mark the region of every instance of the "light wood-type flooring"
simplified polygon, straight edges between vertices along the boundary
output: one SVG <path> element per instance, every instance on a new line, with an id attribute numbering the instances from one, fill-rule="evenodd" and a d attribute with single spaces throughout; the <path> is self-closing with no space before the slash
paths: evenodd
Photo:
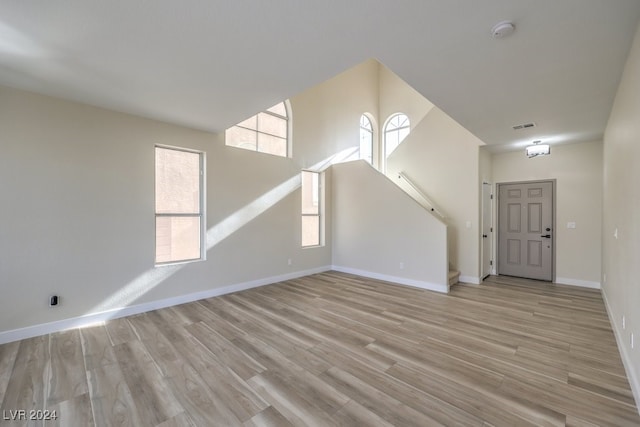
<path id="1" fill-rule="evenodd" d="M 101 326 L 66 331 L 0 346 L 0 399 L 3 418 L 11 418 L 9 411 L 38 409 L 56 411 L 58 419 L 45 425 L 84 426 L 287 426 L 291 425 L 346 426 L 605 426 L 640 425 L 640 421 L 600 293 L 596 291 L 503 277 L 492 277 L 479 286 L 454 286 L 449 296 L 334 272 L 330 272 L 107 322 Z M 42 425 L 42 422 L 1 420 L 1 425 Z"/>

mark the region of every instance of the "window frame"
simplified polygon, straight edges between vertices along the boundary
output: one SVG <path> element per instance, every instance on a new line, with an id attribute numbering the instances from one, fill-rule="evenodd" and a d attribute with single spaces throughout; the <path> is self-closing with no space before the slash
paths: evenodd
<path id="1" fill-rule="evenodd" d="M 358 158 L 366 161 L 373 166 L 374 162 L 374 129 L 373 120 L 365 113 L 363 113 L 360 118 L 359 135 L 360 135 L 359 146 L 359 153 Z M 367 132 L 370 138 L 370 160 L 362 156 L 363 132 Z M 369 125 L 369 129 L 363 126 L 363 119 L 366 120 Z"/>
<path id="2" fill-rule="evenodd" d="M 292 146 L 291 142 L 292 138 L 291 125 L 291 108 L 289 100 L 284 100 L 254 115 L 247 118 L 225 130 L 225 146 L 242 149 L 249 151 L 286 158 L 292 158 Z M 258 117 L 261 114 L 266 114 L 276 118 L 284 120 L 286 127 L 286 138 L 268 132 L 262 131 L 260 129 Z M 234 127 L 255 133 L 255 148 L 243 147 L 239 145 L 230 145 L 228 141 L 227 132 Z M 284 139 L 285 151 L 285 155 L 281 155 L 259 150 L 259 135 L 262 134 L 273 138 Z M 239 124 L 255 118 L 256 122 L 256 129 L 252 129 Z M 284 108 L 285 114 L 284 116 L 269 110 L 279 105 L 282 104 Z"/>
<path id="3" fill-rule="evenodd" d="M 301 172 L 301 229 L 301 246 L 303 249 L 310 248 L 315 248 L 324 246 L 324 211 L 323 213 L 324 205 L 323 197 L 324 193 L 323 188 L 324 190 L 324 172 L 318 171 L 303 169 Z M 302 178 L 304 173 L 310 173 L 317 176 L 317 213 L 311 214 L 305 213 L 303 208 L 304 204 L 304 187 Z M 302 240 L 304 232 L 303 219 L 305 217 L 318 217 L 318 238 L 317 243 L 307 245 L 306 246 Z M 313 200 L 313 193 L 312 198 Z"/>
<path id="4" fill-rule="evenodd" d="M 189 263 L 206 260 L 206 180 L 206 153 L 202 151 L 182 147 L 160 144 L 155 144 L 154 147 L 154 265 L 158 267 L 170 265 Z M 158 149 L 170 150 L 184 152 L 198 155 L 199 159 L 199 213 L 157 213 L 157 180 L 158 178 L 156 173 L 157 161 L 155 157 Z M 194 258 L 157 262 L 157 243 L 158 239 L 157 226 L 158 217 L 173 218 L 199 218 L 199 258 Z"/>
<path id="5" fill-rule="evenodd" d="M 387 160 L 390 155 L 397 149 L 411 132 L 411 121 L 408 115 L 402 112 L 398 112 L 389 116 L 385 122 L 383 129 L 383 143 L 382 152 L 380 157 L 383 159 L 383 169 L 386 170 Z M 388 135 L 393 132 L 397 132 L 399 137 L 400 131 L 405 129 L 409 130 L 407 134 L 403 139 L 399 141 L 395 148 L 389 153 L 387 153 L 388 141 Z M 398 117 L 403 115 L 406 119 L 407 125 L 405 126 L 399 126 L 392 129 L 388 129 L 394 118 Z"/>

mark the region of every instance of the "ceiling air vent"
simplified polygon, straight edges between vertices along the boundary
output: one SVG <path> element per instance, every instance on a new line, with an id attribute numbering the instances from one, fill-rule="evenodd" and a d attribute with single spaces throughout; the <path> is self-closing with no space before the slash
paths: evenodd
<path id="1" fill-rule="evenodd" d="M 513 126 L 512 128 L 515 130 L 519 130 L 526 129 L 530 128 L 535 127 L 535 123 L 531 122 L 530 123 L 526 123 Z"/>

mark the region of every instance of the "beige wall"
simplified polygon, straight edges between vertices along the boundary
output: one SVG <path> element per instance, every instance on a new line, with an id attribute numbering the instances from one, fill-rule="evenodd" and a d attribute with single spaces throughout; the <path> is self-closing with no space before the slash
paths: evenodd
<path id="1" fill-rule="evenodd" d="M 399 113 L 405 113 L 409 118 L 411 131 L 415 128 L 432 108 L 433 104 L 382 64 L 379 64 L 379 84 L 378 88 L 379 94 L 379 129 L 381 141 L 383 137 L 383 130 L 387 120 L 394 114 Z M 378 163 L 373 163 L 378 165 L 380 170 L 384 170 L 384 159 L 378 158 Z"/>
<path id="2" fill-rule="evenodd" d="M 449 225 L 449 263 L 461 273 L 461 281 L 479 283 L 480 185 L 479 180 L 479 146 L 484 143 L 435 106 L 416 126 L 408 137 L 391 155 L 388 162 L 388 172 L 391 177 L 394 172 L 404 172 L 414 183 L 446 216 L 445 222 Z"/>
<path id="3" fill-rule="evenodd" d="M 333 184 L 333 228 L 333 263 L 336 267 L 361 274 L 446 292 L 447 288 L 447 262 L 445 250 L 446 227 L 384 176 L 364 161 L 359 161 L 336 165 L 332 168 Z"/>
<path id="4" fill-rule="evenodd" d="M 556 179 L 556 282 L 596 287 L 600 287 L 601 259 L 602 177 L 602 141 L 556 146 L 551 148 L 551 155 L 528 159 L 523 151 L 495 154 L 492 159 L 493 181 L 499 183 Z M 567 228 L 567 222 L 576 222 L 576 229 Z"/>
<path id="5" fill-rule="evenodd" d="M 629 55 L 606 130 L 604 140 L 604 218 L 602 227 L 604 248 L 603 255 L 603 292 L 606 298 L 611 319 L 619 340 L 619 345 L 637 403 L 640 403 L 640 309 L 638 305 L 640 301 L 640 185 L 640 113 L 640 26 Z M 636 344 L 632 350 L 630 343 L 632 333 Z M 626 328 L 622 327 L 622 317 L 625 318 Z"/>
<path id="6" fill-rule="evenodd" d="M 2 131 L 2 155 L 0 159 L 0 223 L 11 225 L 0 228 L 0 332 L 56 321 L 137 304 L 144 304 L 246 282 L 328 267 L 331 263 L 331 182 L 327 181 L 326 244 L 323 248 L 300 248 L 300 209 L 299 170 L 321 164 L 337 152 L 359 147 L 359 116 L 365 111 L 377 111 L 377 62 L 366 63 L 291 99 L 293 114 L 293 158 L 282 158 L 224 146 L 222 135 L 216 135 L 0 86 L 0 127 Z M 154 267 L 154 144 L 177 146 L 206 152 L 207 169 L 207 237 L 209 244 L 206 261 L 186 264 L 177 267 Z M 58 308 L 47 307 L 48 296 L 55 293 L 63 298 Z"/>
<path id="7" fill-rule="evenodd" d="M 252 212 L 242 208 L 299 172 L 295 161 L 225 147 L 217 136 L 61 100 L 0 87 L 0 126 L 3 130 L 3 154 L 0 158 L 0 182 L 13 184 L 0 187 L 0 223 L 12 225 L 2 228 L 0 240 L 0 280 L 3 296 L 0 302 L 0 330 L 8 330 L 191 293 L 246 281 L 330 264 L 330 250 L 302 251 L 299 246 L 299 191 L 295 185 L 269 203 L 274 205 L 252 221 Z M 207 158 L 207 228 L 214 231 L 229 216 L 233 216 L 239 229 L 207 251 L 207 261 L 187 264 L 177 271 L 168 267 L 154 268 L 154 144 L 164 144 L 205 151 Z M 54 293 L 62 296 L 62 304 L 56 308 L 47 307 L 48 296 Z M 287 258 L 295 260 L 292 266 L 287 265 Z"/>
<path id="8" fill-rule="evenodd" d="M 484 182 L 493 183 L 493 167 L 492 162 L 493 158 L 486 146 L 482 146 L 484 147 L 480 147 L 479 154 L 479 177 L 480 183 Z"/>
<path id="9" fill-rule="evenodd" d="M 378 66 L 377 62 L 371 60 L 354 67 L 327 81 L 311 88 L 291 98 L 293 118 L 294 159 L 298 160 L 304 167 L 310 167 L 331 153 L 353 152 L 359 149 L 359 124 L 361 115 L 366 112 L 376 117 L 378 113 L 378 98 L 377 94 Z"/>

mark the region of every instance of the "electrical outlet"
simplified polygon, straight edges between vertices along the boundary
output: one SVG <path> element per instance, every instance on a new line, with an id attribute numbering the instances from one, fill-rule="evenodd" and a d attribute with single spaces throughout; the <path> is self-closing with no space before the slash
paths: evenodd
<path id="1" fill-rule="evenodd" d="M 631 340 L 630 338 L 631 344 L 631 349 L 634 349 L 634 335 L 635 334 L 631 333 Z"/>
<path id="2" fill-rule="evenodd" d="M 605 272 L 603 275 L 603 281 L 606 285 L 607 280 L 607 276 Z"/>
<path id="3" fill-rule="evenodd" d="M 625 316 L 623 314 L 622 319 L 622 325 L 624 331 L 626 328 Z"/>
<path id="4" fill-rule="evenodd" d="M 576 227 L 576 222 L 568 222 L 567 224 L 567 228 L 570 229 L 575 229 Z"/>
<path id="5" fill-rule="evenodd" d="M 292 260 L 290 257 L 287 262 L 289 266 L 292 265 Z"/>
<path id="6" fill-rule="evenodd" d="M 614 235 L 615 239 L 618 239 L 618 230 L 619 229 L 615 228 Z"/>
<path id="7" fill-rule="evenodd" d="M 399 264 L 399 268 L 402 269 L 404 269 L 404 262 L 400 262 Z"/>

